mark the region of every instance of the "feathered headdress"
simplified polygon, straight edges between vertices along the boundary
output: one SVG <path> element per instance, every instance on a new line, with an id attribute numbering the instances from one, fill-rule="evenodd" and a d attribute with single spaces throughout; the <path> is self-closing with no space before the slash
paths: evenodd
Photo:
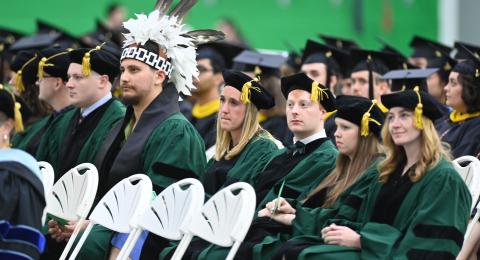
<path id="1" fill-rule="evenodd" d="M 171 12 L 167 16 L 172 0 L 158 0 L 153 11 L 148 16 L 144 14 L 136 14 L 136 19 L 130 19 L 122 25 L 130 32 L 125 34 L 125 39 L 121 59 L 128 58 L 133 58 L 141 61 L 157 69 L 165 71 L 175 85 L 178 91 L 190 96 L 190 90 L 194 88 L 193 79 L 198 77 L 199 73 L 197 69 L 196 56 L 196 46 L 203 43 L 220 40 L 224 38 L 224 33 L 213 30 L 199 30 L 187 32 L 182 23 L 182 19 L 196 2 L 196 0 L 181 0 Z M 143 48 L 129 47 L 131 44 L 143 45 L 149 40 L 155 42 L 166 52 L 167 59 L 162 58 L 158 54 L 150 52 Z"/>

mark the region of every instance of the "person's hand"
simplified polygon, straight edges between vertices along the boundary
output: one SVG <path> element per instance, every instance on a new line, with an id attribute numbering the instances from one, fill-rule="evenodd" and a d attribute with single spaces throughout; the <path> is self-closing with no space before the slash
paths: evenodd
<path id="1" fill-rule="evenodd" d="M 69 221 L 67 225 L 63 225 L 65 226 L 59 224 L 55 221 L 51 219 L 48 223 L 49 229 L 48 231 L 53 239 L 54 239 L 58 242 L 63 241 L 68 241 L 70 237 L 71 237 L 76 226 L 77 225 L 77 221 Z M 87 220 L 83 221 L 82 226 L 79 231 L 84 231 L 88 225 L 90 221 Z"/>
<path id="2" fill-rule="evenodd" d="M 327 244 L 343 246 L 357 248 L 361 248 L 361 244 L 360 235 L 353 230 L 345 226 L 339 226 L 332 224 L 329 226 L 324 228 L 321 232 L 323 240 Z"/>
<path id="3" fill-rule="evenodd" d="M 281 214 L 279 213 L 288 214 L 295 214 L 296 210 L 289 204 L 287 200 L 281 197 L 279 198 L 274 200 L 266 204 L 266 208 L 272 212 L 270 213 L 277 214 Z"/>
<path id="4" fill-rule="evenodd" d="M 48 232 L 50 235 L 52 239 L 54 239 L 58 242 L 62 241 L 61 236 L 63 227 L 57 222 L 53 220 L 49 220 L 47 224 L 48 228 Z"/>

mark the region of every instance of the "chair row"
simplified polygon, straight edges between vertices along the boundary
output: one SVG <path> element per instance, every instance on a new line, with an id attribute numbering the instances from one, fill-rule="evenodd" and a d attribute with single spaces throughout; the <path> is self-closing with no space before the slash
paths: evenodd
<path id="1" fill-rule="evenodd" d="M 180 241 L 172 259 L 181 259 L 193 237 L 197 236 L 214 244 L 225 247 L 232 247 L 227 259 L 232 259 L 247 233 L 255 212 L 255 203 L 256 199 L 254 189 L 247 183 L 237 182 L 219 191 L 204 204 L 205 195 L 203 186 L 198 180 L 190 178 L 182 180 L 171 185 L 164 190 L 152 200 L 155 195 L 152 191 L 152 183 L 149 177 L 143 174 L 137 174 L 124 179 L 111 188 L 97 204 L 88 218 L 89 223 L 68 259 L 75 259 L 93 226 L 98 224 L 119 233 L 129 233 L 128 238 L 116 259 L 127 259 L 142 232 L 146 230 L 164 238 Z M 60 259 L 66 259 L 94 202 L 98 184 L 98 173 L 94 165 L 85 163 L 75 167 L 61 177 L 46 194 L 47 207 L 46 212 L 49 218 L 65 223 L 69 221 L 77 221 L 76 227 L 64 250 Z"/>

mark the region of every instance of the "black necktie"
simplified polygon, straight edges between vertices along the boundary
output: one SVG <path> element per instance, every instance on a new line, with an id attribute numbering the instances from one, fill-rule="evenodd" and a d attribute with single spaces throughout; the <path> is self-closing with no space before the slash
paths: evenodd
<path id="1" fill-rule="evenodd" d="M 305 144 L 299 141 L 295 142 L 297 143 L 287 146 L 288 152 L 289 153 L 293 155 L 297 154 L 301 154 L 300 155 L 305 153 Z"/>

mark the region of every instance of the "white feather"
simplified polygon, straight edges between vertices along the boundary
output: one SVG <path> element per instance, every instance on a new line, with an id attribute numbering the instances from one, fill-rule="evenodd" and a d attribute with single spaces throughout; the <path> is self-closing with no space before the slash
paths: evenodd
<path id="1" fill-rule="evenodd" d="M 199 72 L 197 69 L 196 56 L 196 48 L 190 37 L 181 36 L 187 32 L 183 27 L 185 25 L 177 23 L 177 18 L 164 15 L 160 17 L 159 11 L 155 10 L 147 16 L 144 14 L 136 14 L 136 19 L 130 19 L 122 24 L 130 32 L 125 34 L 124 47 L 134 44 L 144 45 L 149 39 L 159 44 L 161 48 L 165 49 L 166 53 L 172 64 L 173 69 L 169 80 L 174 83 L 178 92 L 186 95 L 190 95 L 191 89 L 195 89 L 193 82 L 193 78 L 198 78 Z"/>

